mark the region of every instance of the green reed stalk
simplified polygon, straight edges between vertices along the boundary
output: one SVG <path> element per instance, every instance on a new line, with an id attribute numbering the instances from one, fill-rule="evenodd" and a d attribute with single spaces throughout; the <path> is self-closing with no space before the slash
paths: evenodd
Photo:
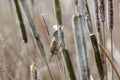
<path id="1" fill-rule="evenodd" d="M 26 44 L 27 42 L 27 35 L 24 22 L 22 15 L 22 13 L 20 9 L 19 0 L 14 0 L 15 5 L 18 18 L 20 27 L 21 29 L 23 39 Z"/>
<path id="2" fill-rule="evenodd" d="M 100 54 L 100 52 L 98 46 L 97 40 L 95 35 L 93 34 L 90 35 L 90 36 L 93 48 L 96 62 L 97 67 L 99 75 L 100 75 L 100 80 L 104 80 L 104 70 L 102 69 L 104 69 L 102 64 L 102 60 Z"/>
<path id="3" fill-rule="evenodd" d="M 109 7 L 108 8 L 109 12 L 108 10 L 109 14 L 109 28 L 110 32 L 111 44 L 111 51 L 112 61 L 113 63 L 113 32 L 112 34 L 113 28 L 113 23 L 114 25 L 113 20 L 113 0 L 108 0 L 108 5 Z M 114 72 L 112 67 L 112 80 L 114 80 Z"/>
<path id="4" fill-rule="evenodd" d="M 88 65 L 87 52 L 85 38 L 84 30 L 83 25 L 84 27 L 83 20 L 83 16 L 81 15 L 79 16 L 74 16 L 73 19 L 73 29 L 75 42 L 76 50 L 76 54 L 77 52 L 79 62 L 80 70 L 80 80 L 89 80 L 90 79 L 89 66 Z"/>

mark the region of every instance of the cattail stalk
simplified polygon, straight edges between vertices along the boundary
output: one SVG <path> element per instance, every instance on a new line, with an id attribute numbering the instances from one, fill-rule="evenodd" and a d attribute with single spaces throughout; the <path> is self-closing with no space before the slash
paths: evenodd
<path id="1" fill-rule="evenodd" d="M 84 9 L 83 4 L 84 4 L 82 0 L 80 0 L 80 4 L 79 9 L 80 7 L 80 12 L 76 12 L 78 13 L 74 15 L 76 16 L 73 16 L 72 22 L 73 20 L 73 29 L 75 42 L 76 50 L 76 52 L 78 56 L 79 65 L 80 73 L 80 79 L 83 80 L 89 80 L 90 78 L 89 68 L 88 63 L 87 52 L 85 40 L 84 29 L 84 25 L 83 21 L 84 19 L 82 14 L 84 13 Z M 77 8 L 79 3 L 75 3 L 75 4 L 77 7 L 75 8 Z M 78 9 L 77 11 L 79 11 Z"/>
<path id="2" fill-rule="evenodd" d="M 103 45 L 106 49 L 106 44 L 105 33 L 105 29 L 104 24 L 105 26 L 104 22 L 105 24 L 105 4 L 104 0 L 99 0 L 100 4 L 99 9 L 100 19 L 102 24 L 101 27 L 102 25 L 103 38 Z M 106 78 L 105 80 L 108 80 L 107 75 L 107 63 L 105 55 L 104 54 L 103 62 L 104 60 L 104 65 L 103 63 L 104 66 L 105 79 Z"/>
<path id="3" fill-rule="evenodd" d="M 117 76 L 119 80 L 120 80 L 120 76 L 115 66 L 112 61 L 113 60 L 109 57 L 108 53 L 102 45 L 101 44 L 99 45 L 100 47 L 103 51 L 106 56 L 106 57 L 110 63 Z"/>
<path id="4" fill-rule="evenodd" d="M 88 6 L 87 0 L 86 0 L 85 4 L 86 10 L 86 15 L 87 19 L 86 17 L 87 25 L 88 28 L 90 33 L 90 37 L 92 44 L 94 52 L 95 58 L 96 63 L 99 75 L 100 75 L 100 79 L 103 80 L 104 78 L 104 72 L 103 68 L 102 61 L 100 54 L 100 52 L 98 46 L 97 40 L 95 34 L 93 34 L 93 29 L 92 24 L 91 17 Z M 88 23 L 88 21 L 89 21 L 89 22 Z"/>
<path id="5" fill-rule="evenodd" d="M 93 29 L 92 24 L 91 17 L 89 9 L 87 0 L 85 0 L 85 4 L 84 2 L 86 11 L 85 16 L 86 14 L 86 20 L 89 32 L 92 34 L 93 33 Z"/>
<path id="6" fill-rule="evenodd" d="M 44 47 L 42 43 L 39 35 L 33 20 L 29 11 L 28 6 L 25 0 L 20 0 L 22 4 L 25 14 L 26 15 L 31 28 L 34 36 L 37 44 L 40 52 L 43 58 L 48 69 L 48 70 L 51 80 L 54 80 L 51 72 L 47 61 L 45 52 Z"/>
<path id="7" fill-rule="evenodd" d="M 64 34 L 63 29 L 61 28 L 63 24 L 62 21 L 62 15 L 61 11 L 60 0 L 54 0 L 55 11 L 56 15 L 57 25 L 60 26 L 60 31 L 59 29 L 60 33 L 60 40 L 62 48 L 62 52 L 61 50 L 63 57 L 63 58 L 65 62 L 65 64 L 69 74 L 70 80 L 76 80 L 76 79 L 73 67 L 70 57 L 70 56 L 67 49 L 65 47 Z"/>
<path id="8" fill-rule="evenodd" d="M 94 0 L 95 3 L 95 12 L 96 12 L 96 26 L 97 26 L 98 36 L 99 37 L 99 42 L 100 42 L 100 44 L 105 45 L 103 44 L 103 35 L 102 35 L 102 30 L 101 30 L 102 29 L 100 24 L 100 18 L 99 17 L 100 15 L 99 15 L 98 0 Z M 105 56 L 102 54 L 103 53 L 102 50 L 99 51 L 101 52 L 102 63 L 103 63 L 103 65 L 106 65 L 104 64 L 105 63 Z M 102 18 L 102 21 L 104 21 L 104 17 Z M 104 73 L 106 68 L 104 69 Z M 105 67 L 105 66 L 104 66 Z"/>
<path id="9" fill-rule="evenodd" d="M 102 61 L 100 54 L 100 52 L 98 46 L 97 40 L 95 35 L 93 34 L 90 35 L 90 36 L 93 48 L 96 62 L 97 67 L 99 75 L 100 75 L 100 80 L 104 80 L 104 71 L 103 68 L 104 70 L 103 66 Z"/>
<path id="10" fill-rule="evenodd" d="M 100 23 L 99 14 L 98 1 L 99 0 L 94 0 L 95 4 L 95 8 L 96 16 L 96 23 L 98 34 L 99 38 L 99 42 L 103 45 L 103 36 L 102 36 Z M 104 59 L 104 55 L 101 54 L 102 60 Z"/>
<path id="11" fill-rule="evenodd" d="M 90 75 L 89 71 L 88 62 L 86 48 L 85 37 L 84 32 L 83 25 L 82 21 L 83 23 L 82 19 L 83 21 L 83 16 L 79 15 L 81 16 L 74 16 L 73 19 L 73 29 L 75 42 L 76 50 L 76 52 L 78 56 L 80 71 L 80 80 L 89 80 L 90 79 Z"/>
<path id="12" fill-rule="evenodd" d="M 27 35 L 24 22 L 22 15 L 22 13 L 20 9 L 19 0 L 14 0 L 15 5 L 18 18 L 19 22 L 19 23 L 21 30 L 24 42 L 27 43 Z"/>
<path id="13" fill-rule="evenodd" d="M 109 7 L 108 8 L 109 12 L 108 10 L 109 14 L 109 28 L 110 32 L 111 44 L 111 51 L 112 61 L 113 63 L 113 36 L 112 32 L 113 28 L 113 0 L 108 0 L 108 5 Z M 113 67 L 112 70 L 112 80 L 114 80 L 114 76 Z"/>

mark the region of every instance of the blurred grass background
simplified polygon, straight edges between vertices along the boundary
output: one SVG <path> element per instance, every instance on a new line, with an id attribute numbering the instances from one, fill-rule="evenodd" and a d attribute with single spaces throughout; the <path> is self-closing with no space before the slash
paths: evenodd
<path id="1" fill-rule="evenodd" d="M 26 44 L 23 42 L 21 33 L 18 22 L 17 16 L 15 11 L 15 7 L 13 4 L 13 0 L 0 0 L 0 80 L 10 80 L 9 75 L 13 77 L 14 80 L 29 80 L 30 78 L 30 73 L 29 66 L 33 63 L 31 62 L 35 61 L 37 62 L 38 76 L 39 80 L 48 80 L 49 74 L 47 70 L 47 68 L 43 60 L 41 55 L 38 55 L 39 52 L 37 47 L 35 43 L 34 42 L 33 35 L 32 33 L 24 12 L 21 5 L 21 7 L 23 16 L 24 16 L 24 21 L 26 26 L 28 38 L 28 43 Z M 34 0 L 34 5 L 32 5 L 31 0 L 26 0 L 29 6 L 29 9 L 33 17 L 38 30 L 45 49 L 47 55 L 47 59 L 49 59 L 50 54 L 49 49 L 49 40 L 47 36 L 47 33 L 45 29 L 45 26 L 41 17 L 41 14 L 44 14 L 47 25 L 50 32 L 50 37 L 52 37 L 53 30 L 52 26 L 56 23 L 53 5 L 53 0 L 47 1 L 49 0 Z M 65 36 L 65 42 L 71 57 L 74 69 L 76 74 L 77 80 L 79 80 L 79 76 L 78 67 L 75 50 L 73 35 L 72 28 L 72 16 L 74 13 L 74 8 L 73 1 L 71 0 L 60 0 L 61 2 L 63 20 Z M 120 57 L 120 44 L 119 46 L 120 38 L 120 26 L 119 28 L 120 22 L 120 1 L 118 0 L 114 0 L 114 27 L 113 31 L 114 51 L 114 63 L 117 68 L 120 74 L 120 63 L 119 65 L 120 60 L 119 55 Z M 91 43 L 89 37 L 89 33 L 86 27 L 86 37 L 87 43 L 89 64 L 90 68 L 90 72 L 94 79 L 95 80 L 99 80 L 99 77 L 97 71 Z M 98 35 L 96 31 L 95 23 L 94 4 L 93 0 L 88 0 L 89 4 L 90 11 L 93 24 L 94 32 Z M 54 61 L 52 61 L 48 64 L 50 64 L 50 68 L 54 77 L 55 80 L 59 80 L 60 78 L 56 65 Z M 110 38 L 109 31 L 107 27 L 109 22 L 105 22 L 106 24 L 105 28 L 106 27 L 105 31 L 106 35 L 106 43 L 107 51 L 110 52 Z M 110 80 L 111 71 L 111 67 L 109 67 L 108 70 L 109 80 Z M 60 62 L 61 67 L 63 68 L 62 60 L 60 55 L 58 55 Z M 110 65 L 108 62 L 108 66 Z M 105 18 L 108 19 L 108 18 L 109 17 Z M 107 0 L 106 3 L 107 5 Z"/>

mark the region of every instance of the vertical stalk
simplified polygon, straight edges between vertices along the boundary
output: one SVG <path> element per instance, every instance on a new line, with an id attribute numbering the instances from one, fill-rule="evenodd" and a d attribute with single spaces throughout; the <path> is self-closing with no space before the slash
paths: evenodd
<path id="1" fill-rule="evenodd" d="M 113 39 L 112 30 L 110 30 L 110 34 L 111 44 L 111 50 L 112 62 L 114 63 L 113 50 Z M 112 80 L 114 80 L 114 71 L 112 66 Z"/>
<path id="2" fill-rule="evenodd" d="M 85 5 L 86 9 L 86 13 L 87 11 L 86 15 L 87 19 L 86 17 L 87 26 L 89 30 L 90 34 L 90 37 L 92 44 L 94 52 L 95 58 L 96 63 L 99 75 L 100 75 L 100 79 L 103 80 L 104 80 L 104 72 L 103 68 L 102 61 L 100 54 L 100 52 L 98 46 L 97 40 L 95 34 L 93 34 L 93 29 L 92 24 L 91 17 L 88 6 L 87 0 L 86 1 L 85 3 L 86 7 Z"/>
<path id="3" fill-rule="evenodd" d="M 26 31 L 25 26 L 22 15 L 19 4 L 19 0 L 14 0 L 15 5 L 18 18 L 20 27 L 21 29 L 23 39 L 26 44 L 27 42 L 27 35 Z"/>
<path id="4" fill-rule="evenodd" d="M 105 23 L 104 25 L 105 19 L 105 4 L 104 0 L 99 0 L 100 4 L 99 8 L 99 12 L 102 25 L 103 39 L 103 45 L 106 49 L 106 45 L 105 32 L 105 26 L 104 28 Z M 104 56 L 103 59 L 104 63 L 103 61 L 104 68 L 105 78 L 105 80 L 108 80 L 107 75 L 107 63 L 105 55 L 102 56 Z"/>
<path id="5" fill-rule="evenodd" d="M 98 72 L 100 76 L 100 80 L 104 80 L 104 72 L 103 68 L 102 61 L 99 50 L 97 40 L 95 35 L 93 34 L 90 35 L 90 36 L 93 48 L 95 57 L 96 63 L 98 70 Z"/>
<path id="6" fill-rule="evenodd" d="M 74 37 L 75 41 L 76 51 L 78 55 L 79 60 L 80 74 L 80 80 L 89 80 L 90 78 L 89 68 L 88 64 L 87 53 L 86 49 L 87 51 L 86 47 L 85 38 L 84 30 L 83 25 L 84 27 L 83 20 L 83 16 L 81 15 L 79 16 L 74 16 L 73 19 L 73 27 Z"/>
<path id="7" fill-rule="evenodd" d="M 102 45 L 101 44 L 99 45 L 102 50 L 106 56 L 106 57 L 110 63 L 113 68 L 113 69 L 115 72 L 119 80 L 120 80 L 120 76 L 115 66 L 109 56 L 108 53 Z"/>
<path id="8" fill-rule="evenodd" d="M 95 8 L 96 16 L 96 24 L 98 33 L 99 41 L 103 46 L 103 36 L 102 35 L 100 23 L 99 14 L 98 1 L 99 0 L 94 0 L 95 4 Z M 105 55 L 101 54 L 102 60 L 104 63 L 104 56 Z M 102 51 L 101 52 L 102 54 Z"/>
<path id="9" fill-rule="evenodd" d="M 85 1 L 84 5 L 85 3 L 86 14 L 85 12 L 86 20 L 89 32 L 92 33 L 93 33 L 93 29 L 92 24 L 91 17 L 89 9 L 87 0 L 85 0 Z"/>
<path id="10" fill-rule="evenodd" d="M 112 61 L 114 64 L 113 57 L 113 38 L 112 34 L 113 26 L 114 22 L 113 24 L 113 0 L 108 0 L 108 4 L 109 8 L 108 6 L 109 14 L 109 28 L 110 32 L 111 44 L 111 51 Z M 114 80 L 114 76 L 113 67 L 112 70 L 112 80 Z"/>
<path id="11" fill-rule="evenodd" d="M 54 0 L 54 4 L 55 10 L 56 15 L 57 25 L 60 26 L 60 31 L 59 29 L 60 33 L 60 41 L 61 43 L 62 49 L 61 53 L 62 51 L 63 58 L 65 62 L 65 64 L 69 74 L 70 80 L 76 80 L 76 79 L 73 67 L 70 57 L 70 56 L 67 49 L 65 47 L 64 34 L 63 29 L 61 28 L 63 24 L 62 21 L 62 15 L 61 11 L 60 0 Z"/>
<path id="12" fill-rule="evenodd" d="M 41 41 L 40 37 L 38 33 L 35 25 L 30 13 L 27 5 L 26 0 L 20 0 L 22 4 L 24 11 L 26 15 L 31 28 L 34 36 L 37 44 L 40 52 L 43 58 L 48 69 L 48 70 L 51 80 L 54 80 L 51 72 L 47 61 L 45 52 L 44 47 Z"/>
<path id="13" fill-rule="evenodd" d="M 78 0 L 75 0 L 75 7 L 77 12 L 75 13 L 75 17 L 74 15 L 72 22 L 73 20 L 73 29 L 75 42 L 76 50 L 78 56 L 80 71 L 80 79 L 83 80 L 89 80 L 90 79 L 89 66 L 88 65 L 87 52 L 85 40 L 84 30 L 83 25 L 84 27 L 83 19 L 84 21 L 83 15 L 79 15 L 82 14 L 84 14 L 84 6 L 83 8 L 84 5 L 83 0 L 80 0 L 80 6 L 78 6 L 79 2 Z M 79 10 L 78 9 L 80 9 L 80 13 Z M 78 8 L 79 7 L 81 8 Z"/>

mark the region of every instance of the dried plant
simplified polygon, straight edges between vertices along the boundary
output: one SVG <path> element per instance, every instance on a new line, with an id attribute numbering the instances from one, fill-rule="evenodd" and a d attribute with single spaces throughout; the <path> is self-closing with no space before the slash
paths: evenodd
<path id="1" fill-rule="evenodd" d="M 95 34 L 93 33 L 93 29 L 92 24 L 91 17 L 88 6 L 87 0 L 85 2 L 86 11 L 86 15 L 87 19 L 86 17 L 87 26 L 89 30 L 90 34 L 90 37 L 92 44 L 94 52 L 95 58 L 96 63 L 99 75 L 100 75 L 100 79 L 103 80 L 104 78 L 104 73 L 103 68 L 104 70 L 103 66 L 102 61 L 100 54 L 99 47 L 98 49 L 98 44 Z"/>
<path id="2" fill-rule="evenodd" d="M 86 20 L 88 28 L 90 33 L 93 33 L 93 29 L 92 24 L 91 17 L 89 9 L 87 0 L 85 0 L 85 4 L 84 2 L 86 11 L 85 16 L 86 14 Z"/>
<path id="3" fill-rule="evenodd" d="M 100 19 L 102 24 L 101 27 L 103 34 L 103 44 L 106 49 L 106 43 L 105 30 L 105 26 L 104 28 L 105 22 L 105 1 L 103 0 L 99 0 L 100 6 L 99 4 L 99 9 Z M 107 77 L 107 63 L 105 55 L 103 55 L 103 59 L 104 63 L 103 62 L 104 67 L 104 71 L 106 80 L 108 80 Z"/>
<path id="4" fill-rule="evenodd" d="M 111 51 L 112 61 L 113 63 L 113 32 L 112 34 L 113 27 L 113 23 L 114 25 L 113 20 L 113 0 L 108 0 L 108 5 L 109 7 L 108 8 L 109 12 L 108 10 L 109 14 L 108 17 L 109 15 L 109 28 L 110 32 L 111 44 Z M 114 76 L 113 67 L 112 70 L 112 80 L 114 80 Z"/>
<path id="5" fill-rule="evenodd" d="M 105 55 L 109 61 L 111 65 L 117 76 L 119 80 L 120 80 L 120 76 L 114 64 L 113 63 L 113 62 L 109 56 L 108 53 L 104 47 L 100 44 L 101 45 L 99 45 L 102 50 L 103 50 Z"/>

